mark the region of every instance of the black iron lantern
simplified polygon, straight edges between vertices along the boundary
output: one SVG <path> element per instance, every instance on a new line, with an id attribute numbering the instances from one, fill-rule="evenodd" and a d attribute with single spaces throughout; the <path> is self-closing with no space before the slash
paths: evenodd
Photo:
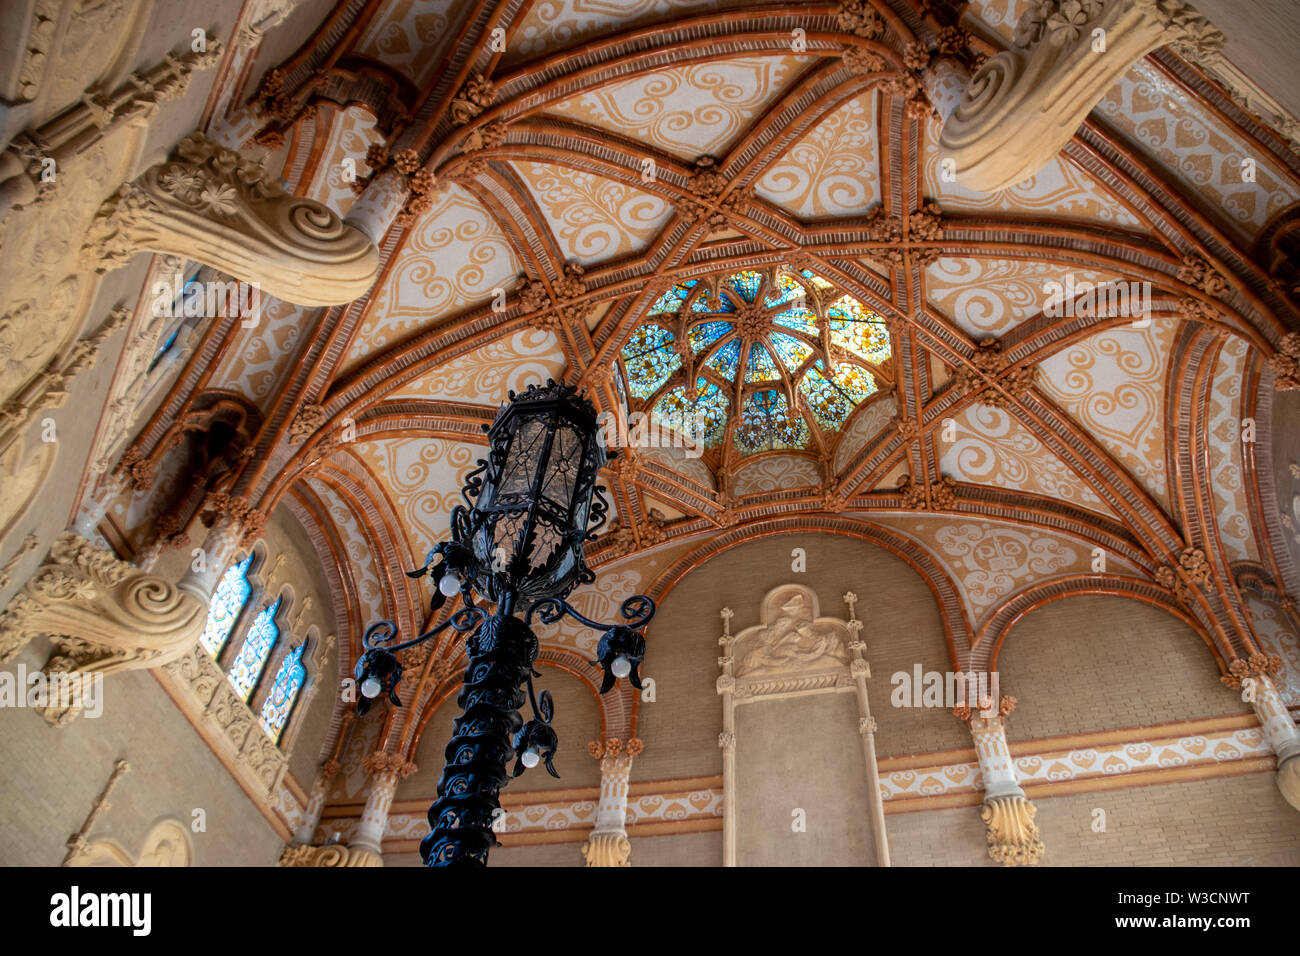
<path id="1" fill-rule="evenodd" d="M 596 410 L 570 386 L 549 383 L 544 387 L 531 386 L 522 396 L 514 393 L 489 430 L 490 457 L 468 478 L 466 492 L 478 492 L 469 510 L 458 508 L 452 517 L 454 538 L 469 542 L 475 561 L 474 587 L 492 602 L 529 602 L 570 593 L 575 586 L 595 580 L 584 563 L 584 544 L 604 522 L 608 505 L 595 492 L 597 475 L 610 456 L 597 437 Z"/>
<path id="2" fill-rule="evenodd" d="M 462 709 L 445 752 L 446 764 L 428 817 L 432 832 L 421 842 L 421 855 L 428 866 L 486 865 L 500 811 L 498 795 L 509 779 L 505 765 L 517 755 L 513 777 L 541 763 L 558 778 L 552 763 L 559 741 L 551 725 L 555 707 L 549 692 L 536 693 L 533 684 L 539 644 L 530 626 L 534 615 L 548 625 L 568 616 L 603 634 L 597 653 L 604 671 L 603 694 L 623 675 L 640 688 L 638 668 L 646 650 L 642 630 L 655 613 L 654 602 L 644 595 L 628 598 L 621 606 L 622 623 L 601 624 L 584 617 L 565 600 L 576 586 L 596 581 L 585 563 L 584 546 L 606 519 L 608 506 L 596 482 L 599 471 L 612 456 L 600 440 L 595 408 L 571 386 L 551 382 L 511 396 L 488 431 L 489 454 L 468 477 L 451 519 L 452 540 L 439 544 L 411 577 L 431 576 L 436 587 L 430 606 L 435 611 L 457 593 L 465 605 L 438 627 L 410 641 L 390 646 L 397 636 L 392 622 L 377 622 L 367 630 L 355 675 L 367 697 L 358 712 L 383 691 L 400 707 L 396 687 L 402 672 L 395 653 L 431 638 L 451 626 L 462 632 L 478 627 L 465 643 L 468 662 L 457 703 Z M 525 724 L 518 710 L 530 701 L 533 717 Z M 474 602 L 478 597 L 496 606 L 492 614 Z"/>

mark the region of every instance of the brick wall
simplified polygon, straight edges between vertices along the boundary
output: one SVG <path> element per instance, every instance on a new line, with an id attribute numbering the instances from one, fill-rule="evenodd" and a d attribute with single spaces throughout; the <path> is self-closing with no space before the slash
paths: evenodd
<path id="1" fill-rule="evenodd" d="M 0 758 L 6 769 L 0 781 L 0 804 L 7 808 L 0 816 L 0 865 L 57 866 L 64 860 L 67 839 L 80 829 L 118 758 L 126 759 L 132 769 L 119 781 L 104 812 L 89 835 L 89 840 L 112 839 L 134 856 L 152 825 L 170 817 L 190 831 L 195 808 L 206 811 L 206 832 L 190 832 L 195 865 L 273 865 L 284 844 L 150 673 L 138 671 L 109 676 L 103 683 L 103 712 L 99 718 L 80 717 L 64 728 L 50 728 L 37 711 L 24 708 L 0 708 Z M 45 642 L 35 642 L 4 668 L 12 672 L 21 661 L 30 673 L 42 665 L 50 652 Z"/>
<path id="2" fill-rule="evenodd" d="M 1158 609 L 1130 599 L 1088 595 L 1055 602 L 1028 615 L 1008 636 L 998 660 L 1001 693 L 1017 697 L 1018 706 L 1008 723 L 1008 739 L 1017 741 L 1064 734 L 1124 728 L 1250 711 L 1249 705 L 1219 683 L 1220 672 L 1209 648 L 1185 623 Z"/>

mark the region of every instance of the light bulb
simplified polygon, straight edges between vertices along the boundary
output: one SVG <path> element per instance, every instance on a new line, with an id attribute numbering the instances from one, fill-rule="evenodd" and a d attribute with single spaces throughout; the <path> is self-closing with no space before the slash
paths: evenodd
<path id="1" fill-rule="evenodd" d="M 521 754 L 521 761 L 526 768 L 532 768 L 537 766 L 540 761 L 540 755 L 535 748 L 530 747 Z"/>
<path id="2" fill-rule="evenodd" d="M 438 586 L 439 591 L 445 596 L 452 597 L 456 595 L 460 589 L 460 580 L 453 574 L 449 572 L 440 579 Z"/>
<path id="3" fill-rule="evenodd" d="M 362 694 L 368 698 L 375 698 L 382 692 L 382 685 L 379 680 L 373 677 L 369 677 L 362 682 L 360 689 Z"/>
<path id="4" fill-rule="evenodd" d="M 625 656 L 619 656 L 611 663 L 611 673 L 618 678 L 625 678 L 630 674 L 632 667 L 630 660 Z"/>

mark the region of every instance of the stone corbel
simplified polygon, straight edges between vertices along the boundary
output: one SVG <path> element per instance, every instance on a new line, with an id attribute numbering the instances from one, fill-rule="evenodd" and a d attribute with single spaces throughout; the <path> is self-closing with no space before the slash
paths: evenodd
<path id="1" fill-rule="evenodd" d="M 321 203 L 288 193 L 258 164 L 195 133 L 179 143 L 171 160 L 151 167 L 135 180 L 120 187 L 99 210 L 82 251 L 83 263 L 101 273 L 125 265 L 136 253 L 147 250 L 178 255 L 201 262 L 259 288 L 261 292 L 298 305 L 318 307 L 347 303 L 367 292 L 377 276 L 379 261 L 375 245 L 365 233 L 347 224 Z"/>
<path id="2" fill-rule="evenodd" d="M 0 619 L 0 661 L 10 660 L 33 638 L 41 634 L 59 641 L 45 668 L 49 674 L 101 675 L 160 666 L 181 657 L 199 637 L 207 617 L 207 605 L 163 579 L 143 572 L 71 532 L 64 532 L 55 542 L 46 561 L 10 603 Z M 44 709 L 47 720 L 59 727 L 80 713 L 80 700 L 52 704 Z"/>
<path id="3" fill-rule="evenodd" d="M 989 59 L 970 81 L 957 108 L 945 123 L 940 142 L 943 157 L 954 161 L 959 184 L 985 193 L 1006 189 L 1031 177 L 1057 155 L 1110 87 L 1147 53 L 1171 42 L 1202 55 L 1222 48 L 1224 35 L 1187 4 L 1175 0 L 1033 0 L 1016 28 L 1014 47 Z"/>

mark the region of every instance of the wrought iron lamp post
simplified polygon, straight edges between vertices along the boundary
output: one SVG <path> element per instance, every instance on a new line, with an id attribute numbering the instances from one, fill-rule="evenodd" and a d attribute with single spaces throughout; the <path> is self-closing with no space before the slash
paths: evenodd
<path id="1" fill-rule="evenodd" d="M 458 703 L 462 709 L 445 752 L 446 764 L 428 817 L 432 830 L 419 849 L 428 866 L 486 865 L 490 848 L 498 844 L 492 827 L 499 813 L 499 792 L 508 782 L 506 764 L 517 755 L 512 777 L 544 761 L 551 775 L 558 738 L 551 725 L 555 707 L 548 691 L 536 694 L 532 681 L 539 645 L 530 625 L 535 615 L 547 625 L 567 616 L 603 633 L 594 662 L 604 669 L 603 694 L 624 676 L 640 689 L 639 666 L 646 650 L 642 630 L 656 610 L 647 596 L 632 596 L 621 605 L 623 622 L 606 626 L 585 618 L 564 600 L 577 585 L 594 582 L 595 574 L 585 565 L 584 544 L 606 520 L 608 505 L 595 479 L 611 457 L 600 438 L 594 406 L 571 386 L 549 382 L 517 396 L 513 391 L 488 431 L 489 454 L 468 477 L 451 519 L 451 540 L 437 545 L 423 568 L 407 573 L 414 579 L 428 574 L 437 585 L 431 606 L 435 611 L 457 593 L 465 605 L 439 626 L 411 640 L 395 644 L 396 626 L 389 620 L 370 625 L 364 637 L 365 650 L 354 671 L 362 692 L 357 709 L 362 714 L 381 693 L 400 707 L 396 689 L 403 670 L 396 652 L 428 640 L 450 627 L 462 632 L 477 628 L 466 642 L 468 662 Z M 525 723 L 518 712 L 527 700 L 533 717 Z M 475 604 L 476 595 L 495 609 Z"/>

